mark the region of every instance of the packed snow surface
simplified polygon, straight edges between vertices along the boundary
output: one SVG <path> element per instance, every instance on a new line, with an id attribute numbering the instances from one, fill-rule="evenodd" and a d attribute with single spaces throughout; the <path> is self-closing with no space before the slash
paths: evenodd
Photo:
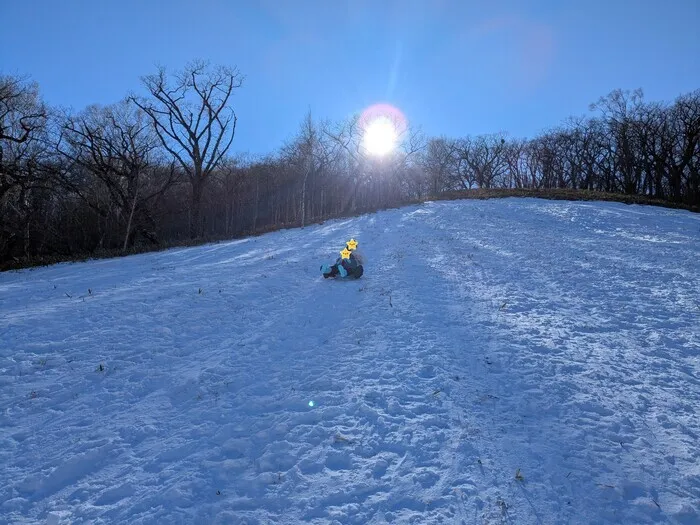
<path id="1" fill-rule="evenodd" d="M 232 242 L 0 274 L 0 523 L 99 524 L 367 524 L 372 523 L 519 524 L 700 524 L 700 216 L 684 211 L 609 203 L 509 199 L 429 203 Z M 365 259 L 365 275 L 358 281 L 323 280 L 318 267 L 333 260 L 352 236 Z"/>

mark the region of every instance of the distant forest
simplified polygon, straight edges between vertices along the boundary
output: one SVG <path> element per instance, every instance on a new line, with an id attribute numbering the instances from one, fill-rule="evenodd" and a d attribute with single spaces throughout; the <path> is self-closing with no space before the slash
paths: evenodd
<path id="1" fill-rule="evenodd" d="M 26 78 L 0 75 L 0 269 L 85 257 L 124 254 L 182 244 L 232 238 L 451 195 L 460 190 L 530 189 L 537 190 L 564 189 L 643 197 L 690 208 L 700 205 L 700 89 L 666 103 L 644 101 L 642 92 L 615 90 L 592 104 L 587 116 L 572 118 L 535 137 L 520 140 L 501 134 L 455 137 L 428 137 L 410 127 L 404 131 L 399 148 L 387 157 L 372 157 L 364 151 L 358 117 L 339 122 L 320 121 L 307 114 L 294 138 L 270 154 L 257 158 L 234 154 L 237 120 L 232 101 L 234 91 L 242 87 L 242 77 L 236 69 L 196 62 L 171 75 L 163 69 L 141 79 L 147 96 L 128 96 L 111 106 L 90 106 L 72 114 L 44 104 L 37 84 Z"/>

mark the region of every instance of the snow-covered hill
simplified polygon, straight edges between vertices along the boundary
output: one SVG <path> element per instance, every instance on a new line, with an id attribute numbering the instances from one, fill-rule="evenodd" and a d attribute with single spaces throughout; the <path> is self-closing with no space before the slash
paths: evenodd
<path id="1" fill-rule="evenodd" d="M 0 523 L 132 524 L 461 523 L 515 524 L 700 523 L 700 217 L 689 212 L 617 204 L 507 199 L 429 203 L 245 240 L 129 257 L 0 274 Z M 333 259 L 352 236 L 367 261 L 361 281 L 336 282 L 322 279 L 318 266 Z"/>

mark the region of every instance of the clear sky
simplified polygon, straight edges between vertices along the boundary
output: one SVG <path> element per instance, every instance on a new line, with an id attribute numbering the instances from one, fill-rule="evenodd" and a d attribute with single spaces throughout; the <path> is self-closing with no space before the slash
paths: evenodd
<path id="1" fill-rule="evenodd" d="M 560 124 L 566 117 L 588 113 L 588 104 L 615 89 L 644 89 L 646 99 L 670 101 L 678 95 L 700 88 L 700 0 L 543 0 L 537 1 L 393 0 L 0 0 L 0 74 L 28 74 L 40 84 L 45 99 L 51 104 L 81 109 L 88 104 L 112 104 L 131 92 L 143 93 L 140 76 L 155 72 L 158 63 L 175 70 L 196 57 L 237 67 L 246 78 L 233 101 L 239 120 L 232 152 L 272 153 L 295 133 L 308 108 L 318 118 L 342 119 L 377 102 L 387 102 L 401 109 L 411 124 L 420 126 L 428 135 L 458 136 L 505 131 L 517 137 L 530 137 L 544 129 Z"/>

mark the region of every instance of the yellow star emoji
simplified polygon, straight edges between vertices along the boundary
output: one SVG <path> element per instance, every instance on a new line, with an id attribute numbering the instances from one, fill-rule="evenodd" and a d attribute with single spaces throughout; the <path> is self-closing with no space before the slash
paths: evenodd
<path id="1" fill-rule="evenodd" d="M 340 252 L 340 253 L 343 259 L 348 259 L 350 256 L 351 252 L 346 248 Z"/>
<path id="2" fill-rule="evenodd" d="M 358 242 L 353 239 L 351 239 L 351 240 L 347 242 L 347 246 L 350 250 L 354 250 L 357 248 Z"/>

